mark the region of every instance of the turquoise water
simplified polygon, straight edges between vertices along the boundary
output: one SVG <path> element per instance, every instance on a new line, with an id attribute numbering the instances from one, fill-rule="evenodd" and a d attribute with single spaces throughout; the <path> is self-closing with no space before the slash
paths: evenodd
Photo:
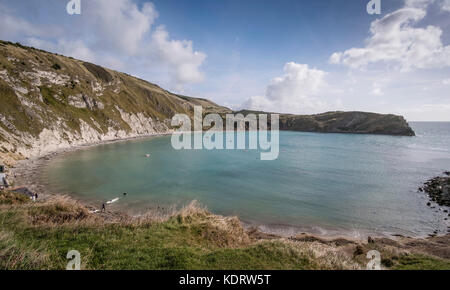
<path id="1" fill-rule="evenodd" d="M 58 156 L 44 170 L 44 179 L 52 190 L 71 194 L 79 198 L 99 203 L 118 197 L 125 191 L 129 194 L 113 205 L 137 214 L 155 206 L 184 205 L 195 199 L 217 214 L 236 215 L 246 223 L 257 225 L 264 229 L 289 233 L 305 231 L 323 234 L 345 233 L 354 236 L 363 236 L 368 233 L 424 236 L 436 230 L 446 234 L 447 226 L 443 213 L 426 207 L 427 199 L 424 194 L 417 192 L 417 187 L 426 180 L 450 169 L 450 123 L 411 123 L 417 137 L 403 137 L 368 135 L 306 133 L 300 132 L 280 132 L 280 157 L 274 161 L 260 161 L 259 151 L 243 150 L 172 150 L 169 136 L 159 137 L 102 145 Z M 151 154 L 150 158 L 144 157 L 147 152 Z"/>

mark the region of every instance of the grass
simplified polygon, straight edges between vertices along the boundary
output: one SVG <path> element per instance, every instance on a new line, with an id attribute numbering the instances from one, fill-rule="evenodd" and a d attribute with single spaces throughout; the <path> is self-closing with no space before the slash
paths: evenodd
<path id="1" fill-rule="evenodd" d="M 21 197 L 17 194 L 2 191 L 0 200 L 20 200 L 20 202 L 2 202 L 0 209 L 0 269 L 64 269 L 67 262 L 65 257 L 68 251 L 74 249 L 81 253 L 82 261 L 82 268 L 87 269 L 315 269 L 320 267 L 311 258 L 309 254 L 291 248 L 281 241 L 253 243 L 243 229 L 236 224 L 237 219 L 214 216 L 198 206 L 190 206 L 161 221 L 153 221 L 145 219 L 128 219 L 118 222 L 106 223 L 95 215 L 91 214 L 82 206 L 69 200 L 61 199 L 45 203 L 33 203 L 26 197 Z"/>
<path id="2" fill-rule="evenodd" d="M 400 270 L 419 270 L 423 269 L 432 270 L 440 270 L 444 269 L 449 270 L 450 268 L 450 262 L 447 260 L 438 259 L 423 255 L 417 254 L 419 255 L 403 255 L 399 260 L 398 264 L 393 267 L 393 269 Z"/>
<path id="3" fill-rule="evenodd" d="M 30 199 L 27 196 L 20 194 L 13 193 L 8 191 L 2 191 L 0 195 L 0 205 L 16 205 L 28 203 Z"/>
<path id="4" fill-rule="evenodd" d="M 168 215 L 151 214 L 139 218 L 123 217 L 105 220 L 102 216 L 92 214 L 82 205 L 67 198 L 58 198 L 44 202 L 31 202 L 29 198 L 15 193 L 5 191 L 0 193 L 0 269 L 65 269 L 67 262 L 66 255 L 69 250 L 77 250 L 81 253 L 82 269 L 244 269 L 362 269 L 367 261 L 363 258 L 366 248 L 360 248 L 359 256 L 353 256 L 354 245 L 342 248 L 312 241 L 301 242 L 279 238 L 268 240 L 259 240 L 251 237 L 241 226 L 238 218 L 213 215 L 195 203 Z M 450 269 L 449 261 L 423 255 L 403 254 L 393 260 L 392 269 Z M 379 248 L 385 257 L 392 259 L 394 252 L 388 254 L 385 249 Z"/>
<path id="5" fill-rule="evenodd" d="M 36 137 L 35 133 L 42 130 L 42 126 L 38 122 L 34 122 L 31 116 L 30 112 L 23 108 L 18 98 L 13 89 L 8 86 L 1 78 L 0 80 L 0 99 L 1 103 L 0 108 L 0 115 L 4 116 L 8 116 L 9 122 L 13 125 L 15 129 L 22 131 L 27 131 L 31 133 Z M 7 131 L 13 131 L 1 122 L 0 121 L 0 125 Z"/>

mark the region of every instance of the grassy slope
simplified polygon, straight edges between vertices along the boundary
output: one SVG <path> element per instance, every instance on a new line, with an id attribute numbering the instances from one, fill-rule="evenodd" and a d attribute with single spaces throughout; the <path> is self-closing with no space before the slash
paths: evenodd
<path id="1" fill-rule="evenodd" d="M 71 132 L 79 132 L 80 119 L 95 128 L 94 121 L 100 125 L 102 131 L 106 132 L 109 126 L 127 131 L 129 127 L 122 119 L 116 107 L 128 113 L 140 113 L 155 120 L 163 121 L 171 118 L 176 113 L 193 114 L 192 105 L 203 105 L 206 111 L 230 111 L 207 100 L 180 96 L 169 92 L 156 85 L 129 75 L 75 59 L 10 42 L 0 41 L 0 71 L 5 71 L 15 85 L 27 89 L 29 93 L 23 93 L 23 98 L 33 106 L 29 107 L 22 104 L 11 85 L 0 78 L 0 101 L 6 104 L 0 107 L 0 114 L 4 116 L 20 131 L 36 136 L 45 128 L 51 127 L 59 117 Z M 33 84 L 30 78 L 23 75 L 36 72 L 42 71 L 68 77 L 68 81 L 64 84 L 54 84 L 42 77 L 40 85 Z M 82 94 L 104 105 L 104 109 L 88 108 L 77 108 L 69 105 L 69 96 Z M 100 94 L 92 89 L 98 84 L 104 89 Z M 1 122 L 1 126 L 8 132 L 14 132 Z M 42 94 L 42 101 L 38 97 Z"/>
<path id="2" fill-rule="evenodd" d="M 328 246 L 315 242 L 297 242 L 284 239 L 258 240 L 251 237 L 242 228 L 237 219 L 215 216 L 198 207 L 188 207 L 165 219 L 157 221 L 144 218 L 138 220 L 128 218 L 107 223 L 99 217 L 91 214 L 82 206 L 69 200 L 59 200 L 42 203 L 32 203 L 21 195 L 2 192 L 0 196 L 0 269 L 64 269 L 67 262 L 65 256 L 69 250 L 75 249 L 81 252 L 82 269 L 353 269 L 363 268 L 366 262 L 364 253 L 353 255 L 355 245 L 342 248 Z M 450 269 L 450 262 L 429 256 L 410 254 L 394 254 L 381 247 L 378 249 L 393 262 L 392 267 L 402 269 L 433 269 Z"/>

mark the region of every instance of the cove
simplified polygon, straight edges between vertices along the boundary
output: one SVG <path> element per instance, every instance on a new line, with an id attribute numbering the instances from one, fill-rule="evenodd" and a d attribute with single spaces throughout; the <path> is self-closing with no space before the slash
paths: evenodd
<path id="1" fill-rule="evenodd" d="M 173 150 L 169 136 L 102 145 L 58 156 L 50 162 L 43 171 L 43 179 L 52 191 L 70 194 L 78 198 L 99 204 L 128 192 L 127 196 L 113 205 L 135 214 L 159 207 L 182 206 L 195 199 L 215 213 L 225 215 L 236 215 L 244 222 L 268 231 L 288 234 L 302 232 L 336 235 L 359 236 L 376 233 L 383 235 L 399 234 L 413 236 L 425 236 L 436 230 L 443 234 L 448 230 L 442 212 L 428 208 L 426 195 L 417 191 L 422 182 L 450 168 L 450 123 L 411 123 L 418 137 L 401 137 L 374 135 L 328 134 L 293 132 L 280 132 L 280 150 L 278 160 L 260 161 L 258 150 Z M 144 156 L 150 153 L 150 159 Z"/>

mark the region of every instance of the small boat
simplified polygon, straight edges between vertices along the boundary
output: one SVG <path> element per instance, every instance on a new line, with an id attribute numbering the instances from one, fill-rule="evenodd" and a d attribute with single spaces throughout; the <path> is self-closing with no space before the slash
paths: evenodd
<path id="1" fill-rule="evenodd" d="M 144 155 L 148 158 L 150 157 L 150 154 L 148 154 Z"/>
<path id="2" fill-rule="evenodd" d="M 115 198 L 115 199 L 108 201 L 105 203 L 110 204 L 116 202 L 120 199 L 119 198 Z"/>

